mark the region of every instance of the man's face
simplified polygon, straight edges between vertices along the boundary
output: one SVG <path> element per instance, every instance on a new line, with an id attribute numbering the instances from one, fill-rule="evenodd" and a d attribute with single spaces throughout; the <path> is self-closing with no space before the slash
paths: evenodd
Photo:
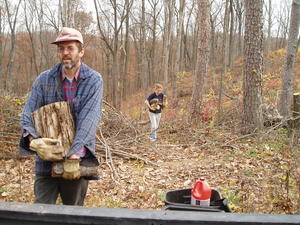
<path id="1" fill-rule="evenodd" d="M 81 59 L 84 54 L 84 49 L 80 50 L 79 49 L 75 41 L 70 41 L 66 42 L 62 42 L 58 44 L 58 53 L 61 60 L 61 62 L 64 68 L 65 69 L 69 70 L 79 65 Z"/>

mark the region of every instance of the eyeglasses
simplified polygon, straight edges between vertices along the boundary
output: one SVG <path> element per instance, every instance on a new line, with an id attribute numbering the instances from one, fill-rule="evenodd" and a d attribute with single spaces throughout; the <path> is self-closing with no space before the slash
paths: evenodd
<path id="1" fill-rule="evenodd" d="M 60 53 L 64 53 L 66 51 L 69 53 L 71 53 L 75 51 L 75 48 L 71 46 L 63 47 L 64 46 L 60 46 L 59 45 L 58 50 Z"/>

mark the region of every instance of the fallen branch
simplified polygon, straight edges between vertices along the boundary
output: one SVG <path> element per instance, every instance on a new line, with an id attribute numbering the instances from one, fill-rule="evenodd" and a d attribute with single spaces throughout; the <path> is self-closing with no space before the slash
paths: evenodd
<path id="1" fill-rule="evenodd" d="M 241 136 L 238 137 L 230 140 L 226 142 L 222 145 L 221 146 L 221 147 L 225 147 L 228 146 L 229 143 L 239 140 L 250 137 L 257 135 L 257 133 L 252 133 L 248 134 Z"/>
<path id="2" fill-rule="evenodd" d="M 113 177 L 117 176 L 115 177 L 119 178 L 119 176 L 116 169 L 115 168 L 114 164 L 113 163 L 112 156 L 110 148 L 105 139 L 103 136 L 101 129 L 99 129 L 102 140 L 100 139 L 98 135 L 96 136 L 98 140 L 99 141 L 101 142 L 104 147 L 105 145 L 105 152 L 106 160 L 106 164 L 108 165 L 112 172 L 112 179 L 117 183 L 119 182 Z"/>
<path id="3" fill-rule="evenodd" d="M 109 152 L 110 150 L 110 154 L 118 155 L 119 156 L 129 159 L 139 160 L 144 162 L 145 163 L 149 165 L 153 165 L 156 166 L 158 165 L 152 162 L 151 161 L 139 156 L 140 155 L 134 154 L 132 154 L 124 151 L 112 149 L 110 147 Z M 97 150 L 102 150 L 99 145 L 100 144 L 96 144 L 97 148 L 98 146 Z M 102 151 L 106 151 L 106 147 L 105 149 Z"/>

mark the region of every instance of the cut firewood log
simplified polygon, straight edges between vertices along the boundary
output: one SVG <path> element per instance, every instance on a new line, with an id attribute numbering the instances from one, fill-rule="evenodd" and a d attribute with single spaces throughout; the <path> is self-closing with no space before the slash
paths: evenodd
<path id="1" fill-rule="evenodd" d="M 62 102 L 57 102 L 46 105 L 33 112 L 32 115 L 33 120 L 36 130 L 41 137 L 46 138 L 52 138 L 60 140 L 64 149 L 65 155 L 66 156 L 70 149 L 75 136 L 75 125 L 71 111 L 68 103 L 64 101 L 60 101 Z M 80 165 L 81 176 L 93 176 L 97 175 L 97 166 L 86 166 Z M 52 177 L 61 177 L 63 173 L 63 167 L 62 162 L 54 162 L 52 169 Z"/>
<path id="2" fill-rule="evenodd" d="M 33 112 L 32 115 L 33 121 L 37 132 L 44 138 L 50 138 L 59 139 L 64 147 L 65 154 L 66 156 L 72 144 L 75 134 L 75 126 L 73 118 L 68 103 L 64 101 L 60 101 L 62 102 L 57 102 L 46 105 Z"/>

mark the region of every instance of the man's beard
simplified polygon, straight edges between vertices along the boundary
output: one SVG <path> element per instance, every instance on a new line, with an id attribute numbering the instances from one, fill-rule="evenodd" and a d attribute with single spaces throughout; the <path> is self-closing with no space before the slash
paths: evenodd
<path id="1" fill-rule="evenodd" d="M 71 69 L 76 65 L 72 63 L 67 63 L 69 64 L 65 64 L 63 65 L 64 69 L 70 70 Z"/>
<path id="2" fill-rule="evenodd" d="M 78 62 L 75 58 L 75 60 L 72 60 L 68 58 L 69 62 L 64 62 L 64 59 L 62 60 L 63 68 L 69 70 L 73 69 L 76 65 Z"/>

